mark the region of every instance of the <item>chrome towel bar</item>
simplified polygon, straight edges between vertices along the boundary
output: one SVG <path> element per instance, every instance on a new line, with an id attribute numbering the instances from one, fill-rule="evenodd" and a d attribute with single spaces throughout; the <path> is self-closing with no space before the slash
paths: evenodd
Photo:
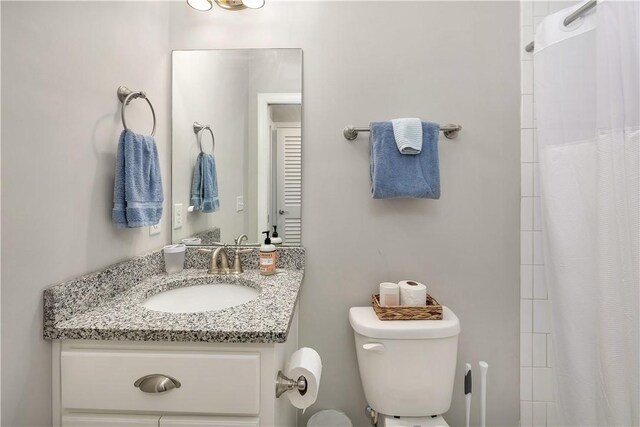
<path id="1" fill-rule="evenodd" d="M 126 107 L 131 101 L 131 100 L 140 98 L 145 100 L 148 104 L 151 110 L 153 118 L 153 126 L 151 136 L 154 136 L 156 129 L 156 117 L 155 112 L 153 106 L 150 101 L 147 97 L 145 92 L 142 91 L 134 92 L 125 86 L 120 86 L 117 90 L 117 94 L 118 98 L 122 104 L 121 109 L 121 117 L 123 126 L 125 130 L 129 130 L 126 123 L 125 112 Z"/>
<path id="2" fill-rule="evenodd" d="M 370 127 L 360 127 L 348 126 L 344 128 L 343 134 L 346 139 L 350 141 L 355 140 L 357 137 L 359 132 L 370 132 Z M 460 130 L 462 129 L 462 125 L 452 124 L 449 124 L 440 126 L 440 131 L 442 131 L 445 137 L 449 139 L 455 138 Z"/>

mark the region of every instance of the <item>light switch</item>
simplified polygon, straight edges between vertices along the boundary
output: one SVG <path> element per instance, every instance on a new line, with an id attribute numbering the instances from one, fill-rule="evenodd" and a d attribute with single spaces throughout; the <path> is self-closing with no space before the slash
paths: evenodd
<path id="1" fill-rule="evenodd" d="M 154 225 L 151 225 L 149 228 L 149 235 L 152 236 L 160 234 L 161 230 L 161 224 L 159 220 L 158 224 Z"/>
<path id="2" fill-rule="evenodd" d="M 181 228 L 183 224 L 183 204 L 174 204 L 173 221 L 173 228 L 176 229 Z"/>
<path id="3" fill-rule="evenodd" d="M 237 196 L 236 201 L 236 208 L 238 212 L 239 212 L 244 210 L 244 197 L 242 196 Z"/>

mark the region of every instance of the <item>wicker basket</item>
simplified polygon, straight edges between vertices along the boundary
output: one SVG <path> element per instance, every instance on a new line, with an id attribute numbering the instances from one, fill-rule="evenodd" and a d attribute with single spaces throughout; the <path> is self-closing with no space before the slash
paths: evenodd
<path id="1" fill-rule="evenodd" d="M 431 295 L 427 295 L 426 306 L 395 306 L 381 307 L 379 300 L 379 294 L 373 294 L 372 299 L 373 309 L 380 320 L 442 320 L 443 316 L 443 311 L 442 307 Z"/>

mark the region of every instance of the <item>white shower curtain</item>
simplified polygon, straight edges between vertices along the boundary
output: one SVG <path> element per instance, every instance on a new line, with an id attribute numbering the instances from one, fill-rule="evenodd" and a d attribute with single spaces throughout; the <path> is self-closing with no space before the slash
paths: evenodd
<path id="1" fill-rule="evenodd" d="M 547 17 L 536 31 L 534 61 L 536 115 L 538 134 L 545 271 L 550 301 L 554 365 L 553 374 L 559 421 L 563 426 L 639 426 L 640 381 L 639 318 L 640 295 L 639 288 L 639 173 L 640 99 L 639 34 L 640 9 L 637 1 L 602 1 L 590 12 L 565 28 L 562 22 L 578 5 Z"/>

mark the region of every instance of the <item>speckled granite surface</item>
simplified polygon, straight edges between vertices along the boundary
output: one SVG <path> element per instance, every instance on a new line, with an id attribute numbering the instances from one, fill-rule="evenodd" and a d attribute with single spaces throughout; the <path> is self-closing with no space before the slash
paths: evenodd
<path id="1" fill-rule="evenodd" d="M 258 248 L 253 248 L 251 253 L 242 255 L 245 272 L 241 275 L 207 275 L 206 270 L 210 255 L 199 251 L 195 248 L 188 248 L 185 263 L 186 268 L 182 273 L 169 275 L 163 272 L 162 252 L 158 251 L 117 264 L 107 268 L 46 289 L 44 293 L 44 327 L 43 334 L 46 339 L 79 339 L 157 341 L 187 341 L 269 343 L 286 341 L 288 328 L 293 315 L 304 272 L 304 248 L 278 248 L 278 274 L 271 276 L 260 276 L 257 270 Z M 260 289 L 258 298 L 245 304 L 221 310 L 196 313 L 167 313 L 150 310 L 140 305 L 148 297 L 166 290 L 185 286 L 218 283 L 235 283 Z M 229 251 L 230 265 L 233 260 L 233 250 Z"/>
<path id="2" fill-rule="evenodd" d="M 191 237 L 196 238 L 201 238 L 201 245 L 207 245 L 216 242 L 220 242 L 221 233 L 220 228 L 216 227 L 212 227 L 211 229 L 203 232 L 192 235 Z"/>

